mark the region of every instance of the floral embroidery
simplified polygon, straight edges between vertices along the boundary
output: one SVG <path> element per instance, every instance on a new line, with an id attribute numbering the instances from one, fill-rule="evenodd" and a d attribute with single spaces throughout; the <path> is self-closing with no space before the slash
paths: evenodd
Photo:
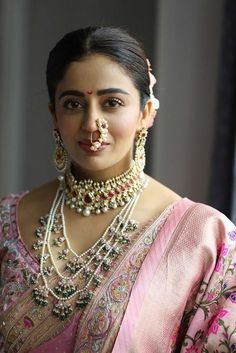
<path id="1" fill-rule="evenodd" d="M 230 315 L 232 311 L 233 307 L 236 303 L 236 287 L 235 283 L 236 267 L 235 249 L 223 243 L 218 250 L 219 256 L 213 273 L 208 283 L 203 281 L 199 291 L 199 295 L 196 299 L 194 306 L 190 311 L 186 311 L 184 317 L 189 315 L 191 321 L 195 320 L 195 326 L 203 328 L 194 334 L 194 328 L 190 329 L 190 332 L 186 334 L 183 344 L 183 353 L 197 352 L 210 353 L 228 353 L 232 352 L 236 353 L 236 323 L 233 324 Z M 230 231 L 227 236 L 230 241 L 236 241 L 236 231 Z M 214 345 L 214 351 L 212 345 Z"/>
<path id="2" fill-rule="evenodd" d="M 199 351 L 197 347 L 191 346 L 190 347 L 186 349 L 186 353 L 198 353 Z"/>
<path id="3" fill-rule="evenodd" d="M 0 243 L 1 265 L 0 299 L 0 312 L 4 311 L 12 305 L 30 286 L 30 278 L 33 274 L 32 269 L 35 268 L 29 258 L 25 254 L 26 250 L 22 251 L 22 245 L 18 240 L 17 228 L 15 210 L 16 212 L 16 203 L 19 199 L 19 195 L 11 196 L 10 197 L 3 199 L 0 205 Z"/>
<path id="4" fill-rule="evenodd" d="M 216 295 L 216 291 L 214 290 L 210 290 L 208 294 L 207 295 L 207 301 L 212 301 L 212 300 L 215 296 Z"/>
<path id="5" fill-rule="evenodd" d="M 27 316 L 25 316 L 23 320 L 24 324 L 25 329 L 26 328 L 29 328 L 33 326 L 34 326 L 34 324 L 32 320 Z"/>
<path id="6" fill-rule="evenodd" d="M 230 301 L 235 304 L 236 304 L 236 291 L 235 291 L 231 293 L 229 297 Z"/>
<path id="7" fill-rule="evenodd" d="M 216 266 L 215 270 L 216 272 L 220 272 L 222 268 L 224 260 L 224 257 L 227 255 L 228 251 L 228 247 L 226 247 L 224 243 L 223 243 L 220 249 L 220 252 L 219 259 Z"/>
<path id="8" fill-rule="evenodd" d="M 235 241 L 236 239 L 236 230 L 234 230 L 228 233 L 229 237 L 230 240 Z"/>
<path id="9" fill-rule="evenodd" d="M 208 334 L 211 333 L 216 334 L 218 333 L 219 325 L 220 321 L 221 323 L 220 319 L 225 316 L 228 312 L 227 310 L 221 309 L 220 309 L 218 313 L 216 314 L 218 315 L 213 316 L 211 320 L 210 321 L 209 325 Z"/>
<path id="10" fill-rule="evenodd" d="M 89 331 L 92 336 L 99 336 L 103 335 L 108 331 L 110 324 L 109 312 L 107 308 L 98 307 L 93 313 L 94 314 L 92 318 L 88 323 L 88 325 Z"/>
<path id="11" fill-rule="evenodd" d="M 204 331 L 200 330 L 198 330 L 195 335 L 194 337 L 193 337 L 186 335 L 186 340 L 189 340 L 191 343 L 189 347 L 187 348 L 185 352 L 196 352 L 192 349 L 197 349 L 197 347 L 196 347 L 198 343 L 198 342 L 202 340 L 204 336 Z M 198 353 L 198 350 L 197 351 Z"/>
<path id="12" fill-rule="evenodd" d="M 129 280 L 126 275 L 121 275 L 111 283 L 110 288 L 110 294 L 112 299 L 118 302 L 122 302 L 126 299 L 129 294 L 130 289 Z"/>

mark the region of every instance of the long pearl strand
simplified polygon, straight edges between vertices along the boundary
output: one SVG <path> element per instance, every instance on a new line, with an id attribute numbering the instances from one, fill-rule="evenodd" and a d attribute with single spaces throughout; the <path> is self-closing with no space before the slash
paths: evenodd
<path id="1" fill-rule="evenodd" d="M 40 272 L 44 285 L 34 290 L 34 297 L 39 305 L 47 305 L 47 300 L 46 299 L 49 293 L 60 302 L 66 302 L 68 301 L 77 295 L 83 294 L 87 290 L 88 290 L 95 277 L 100 273 L 102 266 L 107 260 L 109 264 L 109 258 L 114 250 L 119 254 L 120 249 L 119 244 L 119 238 L 116 238 L 117 234 L 125 234 L 126 227 L 127 227 L 134 209 L 143 190 L 147 186 L 147 182 L 142 172 L 140 183 L 141 187 L 134 195 L 114 219 L 104 233 L 95 243 L 95 244 L 86 251 L 79 255 L 72 249 L 67 234 L 64 214 L 65 200 L 65 191 L 64 178 L 60 176 L 60 184 L 57 191 L 49 213 L 45 234 L 43 241 L 40 264 Z M 62 222 L 63 236 L 69 251 L 74 255 L 75 259 L 80 260 L 92 253 L 93 254 L 86 263 L 82 266 L 82 260 L 80 269 L 70 276 L 66 276 L 61 272 L 59 270 L 54 260 L 50 243 L 53 226 L 56 218 L 58 209 L 60 209 L 61 220 Z M 46 248 L 48 249 L 50 260 L 58 276 L 63 284 L 72 284 L 75 279 L 86 269 L 92 264 L 97 267 L 83 288 L 78 289 L 73 286 L 73 291 L 65 297 L 55 293 L 55 290 L 49 287 L 47 278 L 44 271 L 45 253 Z M 112 230 L 113 234 L 107 241 L 108 234 Z M 106 250 L 105 256 L 101 256 L 99 253 Z M 96 260 L 100 255 L 101 261 L 97 264 Z M 40 299 L 42 294 L 43 300 Z"/>

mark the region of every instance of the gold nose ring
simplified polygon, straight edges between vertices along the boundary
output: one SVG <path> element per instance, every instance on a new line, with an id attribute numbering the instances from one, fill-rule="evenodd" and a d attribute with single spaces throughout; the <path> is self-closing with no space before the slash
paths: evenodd
<path id="1" fill-rule="evenodd" d="M 90 139 L 91 143 L 90 150 L 92 151 L 96 151 L 101 147 L 102 143 L 107 141 L 108 129 L 108 122 L 103 118 L 100 118 L 96 119 L 96 122 L 100 135 L 98 139 L 99 140 L 93 141 L 92 136 L 93 138 L 93 133 L 91 133 L 91 137 Z"/>

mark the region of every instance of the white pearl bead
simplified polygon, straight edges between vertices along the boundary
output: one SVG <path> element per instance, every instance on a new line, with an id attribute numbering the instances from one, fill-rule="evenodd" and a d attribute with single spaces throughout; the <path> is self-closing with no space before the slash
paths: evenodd
<path id="1" fill-rule="evenodd" d="M 64 176 L 63 175 L 59 175 L 58 178 L 59 181 L 63 181 L 64 180 Z"/>
<path id="2" fill-rule="evenodd" d="M 83 211 L 83 215 L 85 216 L 89 216 L 91 212 L 90 211 L 88 208 L 85 208 Z"/>

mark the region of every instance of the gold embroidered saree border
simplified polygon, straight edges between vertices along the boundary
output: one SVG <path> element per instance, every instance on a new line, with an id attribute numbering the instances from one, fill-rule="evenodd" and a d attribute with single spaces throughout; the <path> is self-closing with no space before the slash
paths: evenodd
<path id="1" fill-rule="evenodd" d="M 140 268 L 150 248 L 158 233 L 164 224 L 173 207 L 174 206 L 167 208 L 157 219 L 149 221 L 147 225 L 140 230 L 137 235 L 137 240 L 133 247 L 126 253 L 123 259 L 119 264 L 112 275 L 106 283 L 101 289 L 99 296 L 88 309 L 87 313 L 83 317 L 82 322 L 77 332 L 74 353 L 92 351 L 92 347 L 96 347 L 96 352 L 101 353 L 111 353 L 124 316 L 134 284 Z M 99 314 L 102 323 L 105 328 L 102 332 L 96 331 L 97 326 L 93 332 L 91 328 L 94 324 L 99 325 L 99 322 L 95 320 Z M 122 301 L 121 298 L 122 292 L 119 294 L 119 289 L 123 290 L 127 288 L 126 294 Z M 108 315 L 101 315 L 105 312 Z M 110 319 L 113 313 L 113 320 Z"/>

